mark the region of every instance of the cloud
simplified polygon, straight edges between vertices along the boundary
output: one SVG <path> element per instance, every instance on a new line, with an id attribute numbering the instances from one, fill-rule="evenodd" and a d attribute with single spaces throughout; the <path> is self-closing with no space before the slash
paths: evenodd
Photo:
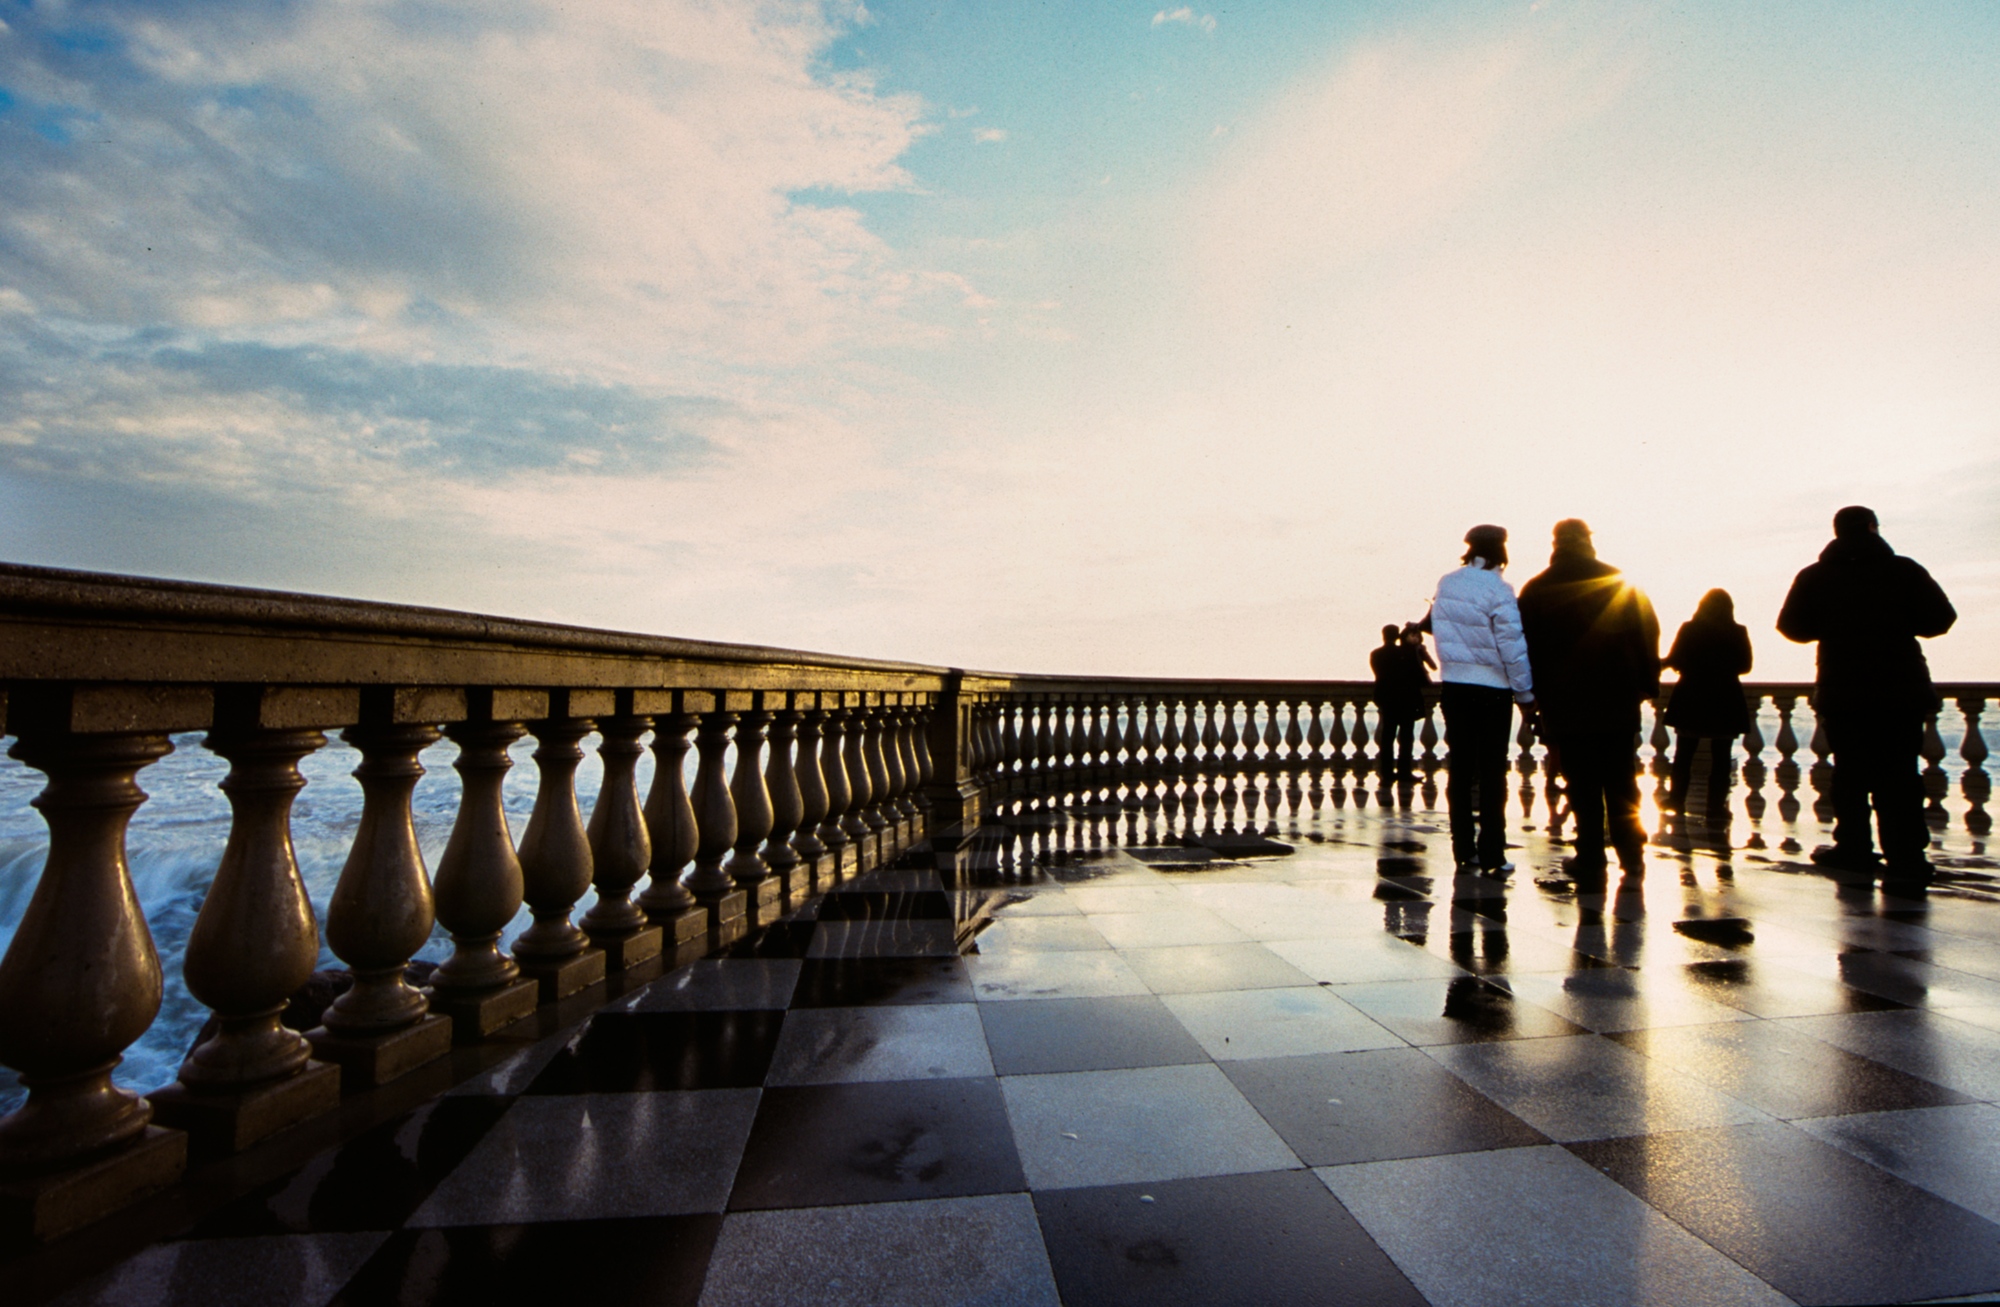
<path id="1" fill-rule="evenodd" d="M 1217 26 L 1216 18 L 1208 14 L 1197 14 L 1191 7 L 1184 6 L 1169 10 L 1157 11 L 1151 21 L 1151 25 L 1156 28 L 1171 24 L 1176 24 L 1198 29 L 1206 33 L 1213 33 Z"/>
<path id="2" fill-rule="evenodd" d="M 985 128 L 976 130 L 973 135 L 976 142 L 983 143 L 996 143 L 1006 141 L 1008 134 L 1006 130 L 997 128 Z"/>

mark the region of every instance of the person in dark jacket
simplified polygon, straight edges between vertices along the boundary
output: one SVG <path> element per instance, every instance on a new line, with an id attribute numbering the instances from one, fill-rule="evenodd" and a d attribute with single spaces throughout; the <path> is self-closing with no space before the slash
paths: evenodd
<path id="1" fill-rule="evenodd" d="M 1557 523 L 1550 566 L 1524 585 L 1518 601 L 1536 689 L 1576 822 L 1575 853 L 1568 867 L 1579 880 L 1600 880 L 1606 868 L 1606 837 L 1628 875 L 1642 871 L 1646 834 L 1639 821 L 1635 741 L 1639 730 L 1641 701 L 1659 695 L 1659 626 L 1650 602 L 1615 569 L 1597 558 L 1589 526 L 1579 519 Z"/>
<path id="2" fill-rule="evenodd" d="M 1813 854 L 1821 864 L 1882 874 L 1885 885 L 1923 886 L 1931 877 L 1918 764 L 1924 721 L 1941 707 L 1919 639 L 1940 636 L 1953 626 L 1957 613 L 1923 566 L 1897 554 L 1880 536 L 1877 516 L 1868 508 L 1850 505 L 1834 515 L 1834 540 L 1795 579 L 1778 618 L 1778 631 L 1794 643 L 1819 642 L 1814 707 L 1833 751 L 1834 844 Z M 1882 846 L 1879 863 L 1870 831 L 1871 803 Z"/>
<path id="3" fill-rule="evenodd" d="M 1752 670 L 1753 654 L 1747 630 L 1734 619 L 1733 600 L 1726 590 L 1712 589 L 1703 596 L 1693 617 L 1679 628 L 1664 664 L 1680 673 L 1665 712 L 1665 723 L 1675 731 L 1675 751 L 1672 764 L 1671 805 L 1676 812 L 1683 811 L 1699 741 L 1710 740 L 1709 811 L 1725 812 L 1735 738 L 1748 731 L 1749 715 L 1740 677 Z"/>
<path id="4" fill-rule="evenodd" d="M 1382 627 L 1383 644 L 1371 652 L 1370 659 L 1379 724 L 1378 763 L 1384 773 L 1404 778 L 1411 775 L 1416 721 L 1424 714 L 1429 677 L 1426 666 L 1430 659 L 1419 642 L 1413 647 L 1405 629 L 1392 624 Z"/>

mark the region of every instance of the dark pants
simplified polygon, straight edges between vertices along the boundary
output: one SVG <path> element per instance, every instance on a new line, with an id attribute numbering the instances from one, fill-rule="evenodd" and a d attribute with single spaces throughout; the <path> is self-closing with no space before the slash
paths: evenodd
<path id="1" fill-rule="evenodd" d="M 1711 811 L 1722 810 L 1726 804 L 1731 775 L 1735 736 L 1697 737 L 1684 730 L 1677 730 L 1672 765 L 1671 791 L 1673 807 L 1678 811 L 1684 809 L 1692 778 L 1692 772 L 1698 745 L 1702 738 L 1709 739 L 1711 747 L 1708 806 Z"/>
<path id="2" fill-rule="evenodd" d="M 1574 846 L 1579 863 L 1587 867 L 1604 865 L 1607 836 L 1623 867 L 1636 870 L 1642 863 L 1646 837 L 1638 817 L 1639 796 L 1634 743 L 1635 732 L 1631 729 L 1568 731 L 1556 739 L 1570 807 L 1576 823 Z"/>
<path id="3" fill-rule="evenodd" d="M 1505 805 L 1508 750 L 1512 720 L 1512 696 L 1506 689 L 1446 682 L 1441 686 L 1441 703 L 1449 752 L 1447 794 L 1454 858 L 1459 864 L 1476 863 L 1485 868 L 1497 868 L 1506 861 Z"/>
<path id="4" fill-rule="evenodd" d="M 1834 760 L 1833 795 L 1836 846 L 1861 855 L 1873 852 L 1870 817 L 1871 802 L 1879 830 L 1881 853 L 1892 867 L 1923 861 L 1930 840 L 1923 818 L 1924 796 L 1918 766 L 1923 727 L 1920 720 L 1902 716 L 1855 713 L 1823 717 Z"/>
<path id="5" fill-rule="evenodd" d="M 1414 752 L 1416 721 L 1414 717 L 1384 717 L 1381 721 L 1381 733 L 1378 739 L 1378 766 L 1382 772 L 1401 776 L 1410 774 Z"/>

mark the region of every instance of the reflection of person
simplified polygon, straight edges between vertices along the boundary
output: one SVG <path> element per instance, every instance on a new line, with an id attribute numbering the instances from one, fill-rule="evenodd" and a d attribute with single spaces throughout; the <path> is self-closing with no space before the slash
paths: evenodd
<path id="1" fill-rule="evenodd" d="M 1378 758 L 1382 771 L 1401 777 L 1410 775 L 1416 722 L 1426 710 L 1425 690 L 1429 682 L 1427 652 L 1406 637 L 1415 634 L 1392 625 L 1382 627 L 1383 644 L 1371 652 L 1370 665 L 1374 680 L 1374 696 L 1379 715 Z"/>
<path id="2" fill-rule="evenodd" d="M 1749 716 L 1740 678 L 1752 669 L 1753 654 L 1747 630 L 1734 619 L 1733 600 L 1726 590 L 1712 589 L 1703 596 L 1693 617 L 1680 627 L 1664 662 L 1680 674 L 1665 712 L 1665 723 L 1675 730 L 1675 750 L 1672 766 L 1672 806 L 1677 813 L 1684 808 L 1699 740 L 1709 739 L 1712 751 L 1709 784 L 1710 811 L 1724 811 L 1735 738 L 1748 730 Z"/>
<path id="3" fill-rule="evenodd" d="M 1440 667 L 1440 695 L 1449 752 L 1447 794 L 1454 858 L 1460 866 L 1492 871 L 1510 870 L 1506 860 L 1505 813 L 1507 756 L 1514 702 L 1521 704 L 1524 716 L 1533 715 L 1534 685 L 1514 590 L 1499 574 L 1507 563 L 1505 529 L 1484 524 L 1468 531 L 1462 567 L 1442 577 L 1425 624 L 1435 640 Z"/>
<path id="4" fill-rule="evenodd" d="M 1778 630 L 1793 642 L 1819 642 L 1814 709 L 1825 727 L 1834 758 L 1834 845 L 1813 854 L 1821 864 L 1872 872 L 1878 867 L 1868 819 L 1872 802 L 1885 861 L 1884 884 L 1922 886 L 1931 876 L 1918 765 L 1924 721 L 1941 706 L 1918 639 L 1945 634 L 1957 616 L 1946 595 L 1920 564 L 1896 553 L 1879 535 L 1877 516 L 1866 507 L 1850 506 L 1834 515 L 1835 539 L 1795 578 L 1778 620 Z"/>
<path id="5" fill-rule="evenodd" d="M 1639 730 L 1641 701 L 1659 695 L 1658 625 L 1649 601 L 1614 569 L 1597 558 L 1588 525 L 1577 518 L 1557 523 L 1550 566 L 1523 586 L 1519 605 L 1543 715 L 1559 759 L 1577 831 L 1571 872 L 1585 878 L 1601 877 L 1606 867 L 1606 827 L 1622 868 L 1629 874 L 1642 871 L 1645 834 L 1638 817 L 1635 741 Z"/>

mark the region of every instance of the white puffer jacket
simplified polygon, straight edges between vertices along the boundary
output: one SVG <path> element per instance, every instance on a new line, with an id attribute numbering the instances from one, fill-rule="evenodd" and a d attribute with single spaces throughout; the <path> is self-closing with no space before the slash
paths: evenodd
<path id="1" fill-rule="evenodd" d="M 1442 681 L 1512 690 L 1516 702 L 1532 701 L 1533 687 L 1529 659 L 1514 590 L 1499 574 L 1476 561 L 1445 575 L 1439 582 L 1430 615 L 1432 633 L 1436 644 Z"/>

